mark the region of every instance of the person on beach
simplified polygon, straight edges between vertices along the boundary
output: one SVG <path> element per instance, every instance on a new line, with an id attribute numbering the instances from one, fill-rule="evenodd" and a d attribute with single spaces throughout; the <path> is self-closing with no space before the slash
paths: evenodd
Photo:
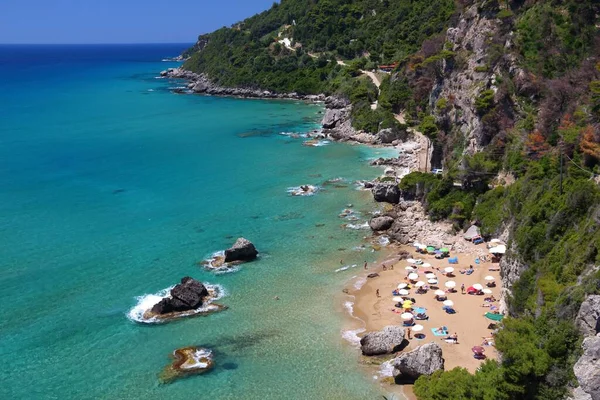
<path id="1" fill-rule="evenodd" d="M 367 270 L 367 266 L 368 264 L 366 260 L 364 263 L 364 269 Z"/>
<path id="2" fill-rule="evenodd" d="M 380 293 L 379 289 L 376 289 L 376 297 L 380 298 L 378 297 L 380 297 Z"/>
<path id="3" fill-rule="evenodd" d="M 382 267 L 383 271 L 386 271 L 387 269 L 386 265 L 384 264 L 382 264 Z"/>
<path id="4" fill-rule="evenodd" d="M 408 339 L 412 339 L 412 335 L 411 337 L 412 331 L 410 327 L 407 330 Z"/>
<path id="5" fill-rule="evenodd" d="M 464 294 L 465 294 L 465 286 L 464 282 L 461 286 L 461 293 Z"/>
<path id="6" fill-rule="evenodd" d="M 343 259 L 340 260 L 340 265 L 343 265 Z"/>
<path id="7" fill-rule="evenodd" d="M 390 267 L 390 270 L 393 270 L 394 266 L 393 263 Z"/>

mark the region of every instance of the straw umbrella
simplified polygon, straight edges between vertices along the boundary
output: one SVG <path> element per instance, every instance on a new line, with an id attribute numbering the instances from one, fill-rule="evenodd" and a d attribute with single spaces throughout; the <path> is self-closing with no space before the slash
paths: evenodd
<path id="1" fill-rule="evenodd" d="M 446 267 L 444 270 L 444 271 L 446 274 L 450 274 L 454 272 L 454 268 L 452 267 Z"/>
<path id="2" fill-rule="evenodd" d="M 440 296 L 446 296 L 446 293 L 442 290 L 436 290 L 434 293 L 435 295 Z"/>
<path id="3" fill-rule="evenodd" d="M 492 294 L 492 290 L 490 289 L 489 289 L 486 288 L 481 291 L 485 294 Z"/>
<path id="4" fill-rule="evenodd" d="M 409 291 L 405 289 L 401 289 L 397 292 L 401 295 L 404 296 L 409 294 Z"/>
<path id="5" fill-rule="evenodd" d="M 423 325 L 417 324 L 415 325 L 410 329 L 414 332 L 420 332 L 424 329 Z"/>
<path id="6" fill-rule="evenodd" d="M 456 282 L 454 281 L 447 281 L 445 284 L 446 287 L 449 288 L 455 288 L 456 286 Z"/>
<path id="7" fill-rule="evenodd" d="M 431 266 L 431 264 L 429 263 L 423 263 L 421 266 L 425 268 L 430 268 Z"/>
<path id="8" fill-rule="evenodd" d="M 408 275 L 408 278 L 412 281 L 413 281 L 417 280 L 419 276 L 418 275 L 418 274 L 413 272 Z"/>
<path id="9" fill-rule="evenodd" d="M 419 282 L 416 282 L 415 286 L 417 287 L 421 287 L 425 285 L 425 282 L 421 281 L 417 281 Z"/>
<path id="10" fill-rule="evenodd" d="M 424 276 L 426 276 L 426 278 L 431 279 L 435 279 L 436 277 L 437 276 L 433 273 L 428 273 Z"/>
<path id="11" fill-rule="evenodd" d="M 396 296 L 391 299 L 395 302 L 403 302 L 404 300 L 404 298 L 400 296 Z"/>
<path id="12" fill-rule="evenodd" d="M 406 265 L 405 270 L 410 271 L 416 270 L 415 269 L 415 268 L 411 266 L 407 266 Z"/>
<path id="13" fill-rule="evenodd" d="M 479 291 L 483 290 L 483 286 L 481 284 L 477 283 L 471 286 L 473 287 L 473 288 Z"/>
<path id="14" fill-rule="evenodd" d="M 493 281 L 496 279 L 493 276 L 489 275 L 484 278 L 487 281 Z"/>
<path id="15" fill-rule="evenodd" d="M 402 314 L 401 315 L 401 319 L 404 321 L 409 321 L 413 319 L 414 318 L 413 314 L 406 312 Z"/>
<path id="16" fill-rule="evenodd" d="M 445 300 L 443 303 L 444 306 L 452 307 L 454 304 L 452 300 Z"/>
<path id="17" fill-rule="evenodd" d="M 396 287 L 399 289 L 403 289 L 407 287 L 409 285 L 406 283 L 401 283 Z"/>

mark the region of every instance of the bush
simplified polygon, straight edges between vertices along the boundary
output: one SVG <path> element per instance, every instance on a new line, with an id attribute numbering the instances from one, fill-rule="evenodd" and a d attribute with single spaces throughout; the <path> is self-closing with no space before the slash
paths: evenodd
<path id="1" fill-rule="evenodd" d="M 483 91 L 475 101 L 475 106 L 477 111 L 480 116 L 484 116 L 486 114 L 494 107 L 495 103 L 494 99 L 495 93 L 492 89 Z"/>

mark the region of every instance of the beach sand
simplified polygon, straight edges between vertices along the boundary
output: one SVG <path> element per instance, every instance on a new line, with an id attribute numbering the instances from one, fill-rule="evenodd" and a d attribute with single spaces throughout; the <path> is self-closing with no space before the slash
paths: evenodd
<path id="1" fill-rule="evenodd" d="M 485 244 L 475 245 L 465 242 L 467 250 L 462 253 L 451 253 L 451 257 L 458 257 L 459 264 L 450 265 L 447 258 L 438 260 L 433 256 L 417 254 L 411 246 L 399 246 L 398 250 L 408 250 L 415 258 L 431 264 L 431 268 L 419 268 L 419 280 L 427 281 L 424 271 L 431 270 L 437 275 L 440 289 L 445 290 L 444 282 L 451 280 L 456 282 L 456 293 L 448 293 L 448 299 L 452 300 L 457 313 L 451 315 L 442 310 L 442 303 L 434 298 L 434 288 L 426 294 L 416 294 L 416 288 L 411 288 L 409 297 L 414 298 L 416 302 L 415 307 L 426 307 L 429 320 L 414 321 L 424 326 L 422 333 L 426 336 L 421 340 L 412 339 L 404 353 L 428 342 L 436 342 L 442 347 L 446 371 L 458 367 L 463 367 L 473 373 L 484 362 L 473 357 L 472 346 L 482 346 L 483 338 L 491 336 L 491 331 L 487 328 L 491 321 L 483 316 L 490 309 L 482 306 L 487 295 L 473 295 L 461 294 L 461 283 L 467 288 L 475 283 L 479 283 L 486 287 L 485 277 L 489 275 L 496 277 L 496 287 L 491 288 L 493 297 L 500 299 L 501 283 L 499 271 L 489 271 L 489 267 L 499 268 L 499 264 L 488 262 L 475 263 L 476 255 L 486 252 Z M 395 260 L 393 270 L 389 269 L 393 256 L 389 255 L 384 261 L 370 266 L 364 274 L 376 272 L 381 276 L 375 278 L 371 278 L 358 290 L 353 284 L 347 287 L 348 295 L 354 296 L 353 315 L 364 322 L 365 333 L 382 329 L 386 326 L 403 324 L 400 316 L 401 310 L 394 307 L 392 291 L 406 279 L 407 272 L 404 268 L 410 264 L 405 260 L 399 261 Z M 450 333 L 458 333 L 458 344 L 451 344 L 433 335 L 431 328 L 447 326 Z M 497 354 L 493 346 L 485 346 L 485 355 L 491 359 L 497 359 Z M 443 269 L 449 266 L 455 267 L 454 277 L 443 276 Z M 473 264 L 475 271 L 472 275 L 460 274 L 459 271 Z M 411 387 L 406 385 L 403 393 L 410 399 L 414 398 Z M 382 264 L 387 265 L 387 270 L 383 270 Z M 375 296 L 378 288 L 381 296 Z M 440 267 L 441 273 L 434 269 Z M 497 300 L 493 305 L 498 306 Z"/>

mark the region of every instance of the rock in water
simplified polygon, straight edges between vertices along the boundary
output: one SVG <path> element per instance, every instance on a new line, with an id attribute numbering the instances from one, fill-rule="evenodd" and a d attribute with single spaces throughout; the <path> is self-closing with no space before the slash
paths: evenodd
<path id="1" fill-rule="evenodd" d="M 322 127 L 326 129 L 331 129 L 335 127 L 342 117 L 342 112 L 338 109 L 327 109 L 322 121 Z"/>
<path id="2" fill-rule="evenodd" d="M 437 343 L 428 343 L 413 350 L 394 359 L 391 363 L 394 368 L 394 376 L 396 380 L 401 382 L 414 381 L 421 375 L 432 375 L 435 371 L 444 369 L 444 360 L 442 356 L 442 349 Z"/>
<path id="3" fill-rule="evenodd" d="M 373 231 L 381 231 L 389 229 L 392 225 L 394 221 L 393 217 L 387 216 L 378 216 L 380 217 L 376 217 L 372 218 L 369 222 L 369 225 Z"/>
<path id="4" fill-rule="evenodd" d="M 162 383 L 170 383 L 179 378 L 197 374 L 201 374 L 206 372 L 213 368 L 214 364 L 212 352 L 208 349 L 199 347 L 192 346 L 178 349 L 174 351 L 172 355 L 174 359 L 173 363 L 166 367 L 160 375 L 160 379 Z"/>
<path id="5" fill-rule="evenodd" d="M 576 320 L 576 324 L 580 331 L 585 336 L 593 336 L 600 332 L 600 295 L 591 295 L 582 303 Z"/>
<path id="6" fill-rule="evenodd" d="M 580 385 L 580 388 L 594 400 L 600 400 L 600 337 L 597 336 L 585 338 L 582 345 L 584 353 L 574 366 L 574 372 Z"/>
<path id="7" fill-rule="evenodd" d="M 209 293 L 205 286 L 200 282 L 190 277 L 184 277 L 181 281 L 181 283 L 176 285 L 170 292 L 171 297 L 164 298 L 152 308 L 151 312 L 158 314 L 165 314 L 173 312 L 177 312 L 191 310 L 195 309 L 201 306 L 205 297 L 209 295 Z"/>
<path id="8" fill-rule="evenodd" d="M 360 341 L 362 353 L 367 356 L 386 354 L 392 353 L 404 345 L 405 338 L 405 333 L 403 328 L 398 326 L 386 326 L 382 331 L 372 332 L 364 336 Z"/>
<path id="9" fill-rule="evenodd" d="M 375 185 L 372 189 L 372 191 L 375 201 L 380 202 L 386 202 L 394 204 L 399 204 L 401 194 L 397 184 L 380 184 Z"/>
<path id="10" fill-rule="evenodd" d="M 258 252 L 255 247 L 251 242 L 244 238 L 238 238 L 233 246 L 225 251 L 225 262 L 244 261 L 249 261 L 257 258 Z"/>

